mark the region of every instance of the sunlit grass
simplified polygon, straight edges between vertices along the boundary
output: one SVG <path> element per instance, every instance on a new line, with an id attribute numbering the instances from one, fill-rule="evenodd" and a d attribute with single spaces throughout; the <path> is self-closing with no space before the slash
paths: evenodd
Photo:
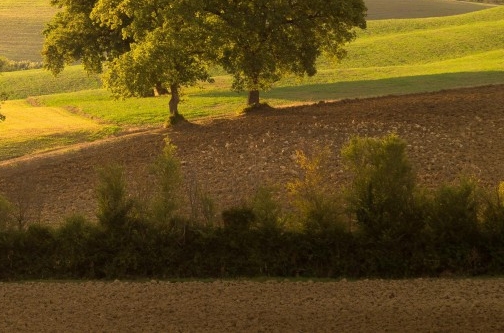
<path id="1" fill-rule="evenodd" d="M 16 101 L 8 101 L 2 105 L 2 114 L 6 116 L 6 120 L 0 123 L 0 160 L 19 156 L 36 151 L 49 149 L 64 146 L 73 143 L 96 139 L 108 135 L 112 132 L 116 131 L 117 127 L 100 124 L 95 121 L 70 113 L 61 108 L 49 107 L 34 107 L 23 101 L 18 100 Z"/>
<path id="2" fill-rule="evenodd" d="M 451 17 L 399 20 L 370 21 L 368 30 L 359 32 L 356 40 L 348 46 L 348 57 L 337 65 L 326 58 L 319 60 L 318 75 L 309 78 L 288 77 L 277 83 L 271 91 L 261 94 L 262 100 L 273 106 L 281 106 L 322 101 L 420 92 L 462 87 L 504 83 L 504 6 L 490 9 Z M 98 76 L 88 76 L 80 66 L 70 66 L 56 79 L 43 69 L 0 74 L 0 91 L 10 92 L 10 99 L 32 96 L 42 105 L 48 107 L 46 117 L 61 117 L 67 108 L 102 122 L 100 123 L 72 114 L 76 126 L 69 130 L 68 124 L 62 127 L 54 126 L 60 121 L 50 122 L 54 132 L 42 134 L 30 130 L 31 122 L 45 123 L 36 117 L 26 121 L 27 132 L 15 131 L 7 126 L 14 116 L 21 122 L 23 118 L 13 111 L 11 102 L 7 103 L 2 110 L 9 121 L 0 124 L 0 156 L 12 156 L 21 154 L 26 151 L 65 144 L 64 140 L 71 142 L 86 140 L 129 126 L 160 126 L 167 120 L 169 96 L 155 98 L 116 100 L 106 91 L 101 88 Z M 215 82 L 211 84 L 206 83 L 183 89 L 183 101 L 179 108 L 181 113 L 190 121 L 205 117 L 219 117 L 238 114 L 245 106 L 246 94 L 230 91 L 232 77 L 215 70 Z M 27 104 L 25 113 L 41 112 L 42 108 L 31 108 Z M 113 127 L 103 127 L 105 122 Z M 18 136 L 25 139 L 14 140 Z"/>

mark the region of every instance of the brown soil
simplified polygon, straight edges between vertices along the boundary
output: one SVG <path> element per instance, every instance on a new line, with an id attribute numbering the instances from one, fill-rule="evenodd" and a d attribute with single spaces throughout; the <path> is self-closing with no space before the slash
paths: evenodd
<path id="1" fill-rule="evenodd" d="M 480 280 L 470 279 L 465 280 L 423 279 L 394 281 L 370 280 L 351 282 L 344 281 L 320 283 L 304 282 L 264 282 L 230 281 L 174 283 L 153 281 L 140 283 L 123 282 L 9 283 L 0 283 L 0 314 L 0 331 L 5 332 L 502 332 L 504 328 L 504 278 Z"/>
<path id="2" fill-rule="evenodd" d="M 170 130 L 152 130 L 123 136 L 59 151 L 16 159 L 0 163 L 0 191 L 21 207 L 27 219 L 39 220 L 45 223 L 59 223 L 63 217 L 80 212 L 93 219 L 96 213 L 95 190 L 97 179 L 96 168 L 108 164 L 120 164 L 124 166 L 131 191 L 135 194 L 144 195 L 152 189 L 151 165 L 162 150 L 166 134 L 178 148 L 177 154 L 182 164 L 187 184 L 197 184 L 215 200 L 218 210 L 240 204 L 254 193 L 258 186 L 276 185 L 283 197 L 286 183 L 301 174 L 294 160 L 295 150 L 301 150 L 311 155 L 318 147 L 329 147 L 333 152 L 330 162 L 331 168 L 328 182 L 341 185 L 348 176 L 340 163 L 339 150 L 351 136 L 381 136 L 394 131 L 409 143 L 408 153 L 417 171 L 419 183 L 429 186 L 437 186 L 442 182 L 452 181 L 463 174 L 476 176 L 484 186 L 496 186 L 504 177 L 504 85 L 497 85 L 401 96 L 394 96 L 357 100 L 349 100 L 272 110 L 264 110 L 230 119 L 215 120 L 207 123 L 178 125 Z"/>
<path id="3" fill-rule="evenodd" d="M 243 116 L 200 124 L 184 124 L 167 131 L 159 130 L 138 133 L 58 151 L 0 163 L 0 187 L 15 204 L 19 202 L 27 218 L 37 218 L 44 222 L 55 223 L 63 216 L 79 211 L 92 218 L 96 210 L 94 195 L 97 167 L 111 163 L 124 164 L 131 191 L 145 194 L 152 186 L 151 165 L 162 149 L 166 134 L 176 144 L 187 182 L 197 182 L 214 197 L 220 208 L 238 204 L 261 184 L 276 183 L 283 192 L 285 182 L 300 174 L 292 158 L 297 149 L 310 153 L 318 147 L 329 146 L 334 153 L 330 162 L 333 167 L 328 182 L 341 183 L 346 179 L 337 153 L 352 135 L 375 136 L 396 132 L 409 143 L 409 155 L 417 168 L 419 181 L 432 187 L 451 180 L 463 173 L 476 175 L 483 185 L 495 186 L 504 176 L 504 85 L 420 94 L 345 101 L 262 111 Z M 316 283 L 244 282 L 184 283 L 152 282 L 148 283 L 106 282 L 36 283 L 0 283 L 0 331 L 11 332 L 77 331 L 240 332 L 272 332 L 461 331 L 496 332 L 504 330 L 504 279 L 472 280 L 417 280 L 400 281 L 372 281 Z"/>

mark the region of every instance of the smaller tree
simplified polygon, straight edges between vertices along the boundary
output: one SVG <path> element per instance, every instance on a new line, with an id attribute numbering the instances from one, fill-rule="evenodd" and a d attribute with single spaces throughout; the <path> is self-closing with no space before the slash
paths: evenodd
<path id="1" fill-rule="evenodd" d="M 110 63 L 103 77 L 104 85 L 117 97 L 141 97 L 147 95 L 155 86 L 158 91 L 167 88 L 171 96 L 169 105 L 170 118 L 175 119 L 180 117 L 178 107 L 181 100 L 180 88 L 193 85 L 198 81 L 211 81 L 210 77 L 207 71 L 207 66 L 198 48 L 196 48 L 193 39 L 183 35 L 184 31 L 177 32 L 165 25 L 148 33 L 142 41 L 132 44 L 131 51 L 125 53 Z"/>
<path id="2" fill-rule="evenodd" d="M 186 0 L 52 0 L 52 4 L 63 8 L 51 21 L 44 33 L 45 39 L 43 53 L 45 67 L 57 75 L 67 65 L 80 60 L 88 72 L 101 73 L 105 67 L 103 78 L 104 84 L 116 97 L 144 97 L 152 95 L 153 90 L 160 92 L 168 91 L 172 97 L 169 104 L 171 118 L 179 118 L 178 105 L 180 101 L 180 88 L 194 84 L 200 80 L 210 80 L 205 60 L 211 52 L 207 52 L 208 39 L 204 35 L 200 24 L 194 24 L 200 17 L 185 5 Z"/>
<path id="3" fill-rule="evenodd" d="M 204 23 L 215 47 L 219 49 L 218 63 L 233 76 L 233 89 L 239 91 L 248 90 L 248 105 L 260 104 L 259 91 L 268 89 L 276 82 L 286 75 L 309 76 L 316 74 L 316 60 L 324 52 L 339 59 L 345 55 L 344 45 L 355 38 L 354 28 L 366 28 L 365 18 L 366 8 L 363 0 L 315 0 L 307 1 L 285 0 L 239 0 L 235 1 L 221 0 L 186 0 L 200 5 L 195 9 L 206 15 Z"/>
<path id="4" fill-rule="evenodd" d="M 302 173 L 302 177 L 296 178 L 287 184 L 287 188 L 288 192 L 292 198 L 293 205 L 299 216 L 302 228 L 305 232 L 322 234 L 331 231 L 343 231 L 345 228 L 341 217 L 341 213 L 338 207 L 339 195 L 334 189 L 328 181 L 328 176 L 326 167 L 330 156 L 330 151 L 328 147 L 321 149 L 318 148 L 312 156 L 307 156 L 303 151 L 296 151 L 296 155 L 297 163 L 301 169 Z"/>

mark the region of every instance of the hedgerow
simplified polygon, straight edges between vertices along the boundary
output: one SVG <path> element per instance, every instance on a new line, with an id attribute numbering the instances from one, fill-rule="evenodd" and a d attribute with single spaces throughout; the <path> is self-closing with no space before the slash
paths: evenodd
<path id="1" fill-rule="evenodd" d="M 472 180 L 463 178 L 452 184 L 445 184 L 434 190 L 427 190 L 418 186 L 412 167 L 406 155 L 406 143 L 394 134 L 380 138 L 353 138 L 342 150 L 342 159 L 351 175 L 351 182 L 342 188 L 330 186 L 321 167 L 326 151 L 309 157 L 300 152 L 297 157 L 303 174 L 288 184 L 291 201 L 287 210 L 274 200 L 274 188 L 262 187 L 248 203 L 222 211 L 220 221 L 185 218 L 176 207 L 182 203 L 177 187 L 181 182 L 180 166 L 174 157 L 174 147 L 169 144 L 156 165 L 159 188 L 156 195 L 144 202 L 129 195 L 120 167 L 103 168 L 100 172 L 101 182 L 97 189 L 98 223 L 91 222 L 79 215 L 71 216 L 60 226 L 55 228 L 40 225 L 16 226 L 9 219 L 11 209 L 7 199 L 0 197 L 0 279 L 64 279 L 214 278 L 270 276 L 281 277 L 392 277 L 397 278 L 422 276 L 504 274 L 504 184 L 497 189 L 482 189 Z"/>

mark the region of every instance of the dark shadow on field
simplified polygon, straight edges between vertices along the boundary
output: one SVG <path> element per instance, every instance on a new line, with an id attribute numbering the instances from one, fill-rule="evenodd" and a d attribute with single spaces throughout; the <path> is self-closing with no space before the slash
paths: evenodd
<path id="1" fill-rule="evenodd" d="M 261 99 L 279 99 L 295 101 L 309 101 L 316 102 L 324 100 L 335 100 L 353 98 L 373 97 L 378 96 L 436 91 L 445 89 L 449 89 L 483 85 L 500 84 L 504 84 L 504 71 L 492 71 L 490 72 L 466 72 L 393 78 L 365 81 L 352 81 L 332 83 L 308 84 L 275 88 L 270 91 L 261 94 Z M 220 92 L 199 93 L 197 97 L 236 97 L 237 93 L 230 91 L 224 91 Z"/>
<path id="2" fill-rule="evenodd" d="M 41 136 L 35 139 L 24 141 L 22 145 L 18 142 L 3 144 L 0 148 L 0 162 L 34 153 L 43 148 L 46 151 L 63 147 L 73 144 L 92 141 L 94 138 L 98 139 L 101 137 L 92 132 L 82 131 L 73 132 L 60 133 Z M 92 136 L 96 135 L 96 137 Z"/>

